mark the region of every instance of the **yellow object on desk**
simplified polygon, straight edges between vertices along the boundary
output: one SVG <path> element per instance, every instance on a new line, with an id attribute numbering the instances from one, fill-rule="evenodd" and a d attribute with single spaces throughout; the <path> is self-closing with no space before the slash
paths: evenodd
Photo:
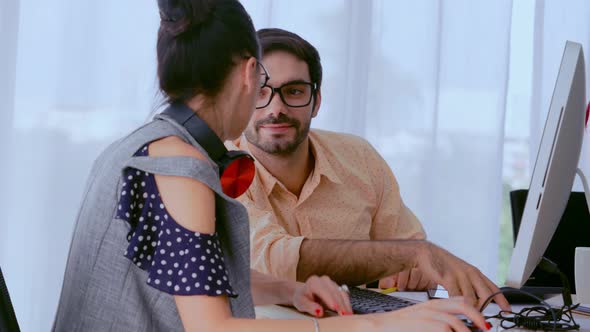
<path id="1" fill-rule="evenodd" d="M 390 288 L 384 289 L 380 291 L 383 294 L 388 294 L 394 292 L 396 292 L 398 289 L 396 287 L 392 287 Z"/>

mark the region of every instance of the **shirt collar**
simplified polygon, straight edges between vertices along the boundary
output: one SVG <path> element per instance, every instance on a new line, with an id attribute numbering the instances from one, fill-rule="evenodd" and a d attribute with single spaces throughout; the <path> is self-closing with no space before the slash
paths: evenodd
<path id="1" fill-rule="evenodd" d="M 311 176 L 325 176 L 329 181 L 339 184 L 343 184 L 327 157 L 326 150 L 317 140 L 311 130 L 309 135 L 311 151 L 315 159 L 315 165 Z M 265 192 L 266 196 L 270 195 L 276 185 L 282 185 L 262 164 L 257 161 L 255 161 L 258 179 L 260 180 L 260 184 Z M 248 148 L 248 142 L 243 134 L 238 141 L 237 139 L 232 145 L 234 145 L 239 149 L 251 153 Z"/>

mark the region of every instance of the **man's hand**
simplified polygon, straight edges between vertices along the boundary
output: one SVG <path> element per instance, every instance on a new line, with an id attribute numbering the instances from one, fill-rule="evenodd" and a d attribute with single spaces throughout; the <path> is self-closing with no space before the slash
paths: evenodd
<path id="1" fill-rule="evenodd" d="M 451 254 L 445 250 L 425 241 L 423 249 L 419 251 L 417 258 L 417 264 L 416 268 L 422 271 L 423 275 L 445 287 L 450 296 L 463 296 L 468 303 L 480 307 L 486 299 L 494 293 L 499 292 L 499 288 L 476 268 Z M 493 298 L 498 305 L 504 310 L 510 310 L 510 306 L 507 300 L 502 294 L 498 294 Z"/>
<path id="2" fill-rule="evenodd" d="M 334 311 L 341 315 L 352 315 L 352 309 L 348 294 L 329 278 L 326 276 L 320 277 L 312 276 L 304 283 L 299 283 L 295 290 L 292 303 L 295 308 L 302 312 L 306 312 L 317 317 L 322 317 L 326 308 Z"/>
<path id="3" fill-rule="evenodd" d="M 395 287 L 400 291 L 424 291 L 428 289 L 436 286 L 436 283 L 431 281 L 417 268 L 413 268 L 408 270 L 403 271 L 395 275 L 383 278 L 379 281 L 379 288 L 383 289 Z"/>
<path id="4" fill-rule="evenodd" d="M 451 296 L 463 295 L 472 305 L 481 304 L 492 294 L 499 291 L 498 287 L 487 278 L 476 268 L 429 242 L 422 240 L 337 240 L 321 239 L 317 240 L 303 239 L 300 250 L 300 258 L 297 268 L 297 280 L 306 280 L 310 276 L 315 274 L 326 275 L 340 283 L 351 285 L 359 285 L 414 268 L 418 269 L 421 274 L 420 281 L 424 277 L 428 280 L 443 286 L 448 290 Z M 504 310 L 509 310 L 510 306 L 504 296 L 500 294 L 493 297 L 497 304 Z"/>

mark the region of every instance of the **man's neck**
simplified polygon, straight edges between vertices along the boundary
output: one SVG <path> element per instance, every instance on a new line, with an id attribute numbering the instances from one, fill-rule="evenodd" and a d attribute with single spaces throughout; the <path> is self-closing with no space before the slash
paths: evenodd
<path id="1" fill-rule="evenodd" d="M 252 144 L 248 143 L 248 148 L 253 155 L 265 168 L 269 172 L 291 192 L 298 197 L 307 179 L 313 170 L 315 163 L 313 155 L 310 149 L 310 145 L 309 138 L 306 138 L 297 148 L 293 153 L 284 156 L 266 153 Z"/>

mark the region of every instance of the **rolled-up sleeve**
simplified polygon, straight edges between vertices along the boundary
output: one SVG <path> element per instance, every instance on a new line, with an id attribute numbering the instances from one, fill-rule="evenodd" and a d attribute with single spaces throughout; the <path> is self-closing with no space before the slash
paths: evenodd
<path id="1" fill-rule="evenodd" d="M 251 254 L 251 260 L 252 268 L 260 272 L 272 275 L 279 278 L 296 281 L 297 273 L 297 267 L 300 256 L 300 246 L 305 237 L 301 236 L 292 236 L 277 222 L 276 218 L 272 212 L 259 209 L 255 207 L 247 202 L 242 202 L 247 207 L 250 220 Z"/>

